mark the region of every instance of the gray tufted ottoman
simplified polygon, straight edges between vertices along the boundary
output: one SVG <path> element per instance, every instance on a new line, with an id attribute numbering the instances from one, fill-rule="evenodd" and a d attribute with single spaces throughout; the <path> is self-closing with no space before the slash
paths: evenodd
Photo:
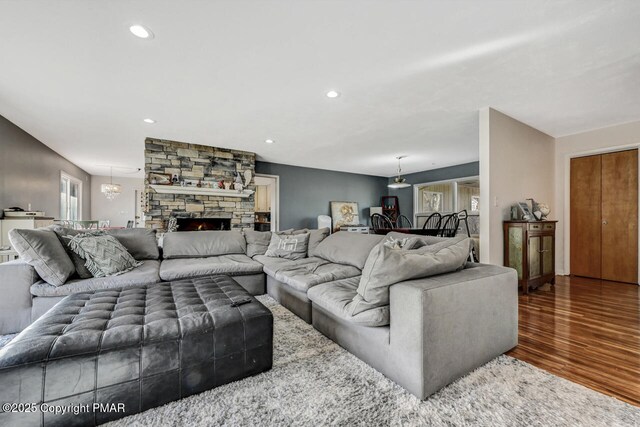
<path id="1" fill-rule="evenodd" d="M 122 290 L 109 290 L 77 294 L 67 297 L 0 351 L 0 403 L 15 405 L 0 411 L 0 425 L 87 425 L 98 424 L 155 407 L 236 380 L 268 370 L 272 365 L 273 318 L 271 312 L 228 276 L 211 276 Z M 232 302 L 250 298 L 252 302 L 233 307 Z"/>

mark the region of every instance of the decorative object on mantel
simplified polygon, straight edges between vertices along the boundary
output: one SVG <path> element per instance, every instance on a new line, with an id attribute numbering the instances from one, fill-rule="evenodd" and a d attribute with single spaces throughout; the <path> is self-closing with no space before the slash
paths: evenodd
<path id="1" fill-rule="evenodd" d="M 170 217 L 167 222 L 167 228 L 166 226 L 167 232 L 173 232 L 177 231 L 178 228 L 177 219 L 176 217 Z"/>
<path id="2" fill-rule="evenodd" d="M 235 187 L 237 186 L 235 185 L 243 186 L 244 184 L 242 176 L 240 172 L 236 172 L 234 182 L 234 188 L 239 189 Z"/>
<path id="3" fill-rule="evenodd" d="M 149 183 L 155 185 L 171 185 L 172 183 L 172 178 L 170 174 L 155 173 L 151 172 L 153 173 L 149 173 Z"/>
<path id="4" fill-rule="evenodd" d="M 110 167 L 110 184 L 101 184 L 101 191 L 105 196 L 109 200 L 114 200 L 122 191 L 122 187 L 118 184 L 113 184 L 113 167 Z"/>
<path id="5" fill-rule="evenodd" d="M 224 181 L 224 189 L 226 190 L 230 190 L 231 188 L 231 182 L 228 182 Z"/>
<path id="6" fill-rule="evenodd" d="M 199 188 L 195 186 L 174 186 L 150 185 L 149 187 L 161 194 L 180 194 L 203 195 L 234 197 L 247 198 L 254 194 L 253 190 L 244 189 L 241 191 L 229 189 L 206 188 L 204 187 Z"/>
<path id="7" fill-rule="evenodd" d="M 246 170 L 244 171 L 244 175 L 245 183 L 244 181 L 245 186 L 249 186 L 252 178 L 252 174 L 251 170 Z"/>
<path id="8" fill-rule="evenodd" d="M 397 171 L 398 175 L 394 180 L 394 182 L 390 184 L 388 184 L 388 188 L 397 189 L 406 188 L 411 186 L 410 184 L 406 182 L 406 179 L 401 177 L 401 167 L 400 163 L 401 159 L 408 157 L 406 156 L 399 156 L 395 158 L 398 160 L 398 167 Z"/>

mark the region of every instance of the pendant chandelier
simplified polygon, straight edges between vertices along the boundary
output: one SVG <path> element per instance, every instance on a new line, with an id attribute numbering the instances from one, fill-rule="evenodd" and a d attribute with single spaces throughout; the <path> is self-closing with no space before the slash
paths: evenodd
<path id="1" fill-rule="evenodd" d="M 405 158 L 407 156 L 399 156 L 395 158 L 399 161 L 398 162 L 397 177 L 395 178 L 393 183 L 389 184 L 388 183 L 388 188 L 397 189 L 410 187 L 412 185 L 408 183 L 407 183 L 405 177 L 404 179 L 401 175 L 401 167 L 400 163 L 401 159 Z"/>
<path id="2" fill-rule="evenodd" d="M 101 185 L 101 191 L 105 196 L 109 200 L 114 200 L 122 191 L 121 185 L 113 183 L 113 167 L 110 167 L 110 183 Z"/>

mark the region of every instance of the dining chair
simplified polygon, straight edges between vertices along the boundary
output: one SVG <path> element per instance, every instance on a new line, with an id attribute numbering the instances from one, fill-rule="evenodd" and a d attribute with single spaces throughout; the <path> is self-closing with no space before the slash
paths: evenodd
<path id="1" fill-rule="evenodd" d="M 464 223 L 464 224 L 467 234 L 468 237 L 471 238 L 470 228 L 468 222 L 468 213 L 466 209 L 457 213 L 459 220 Z M 470 253 L 470 258 L 471 262 L 479 262 L 479 258 L 478 257 L 475 248 L 475 246 L 472 242 Z"/>
<path id="2" fill-rule="evenodd" d="M 133 228 L 134 224 L 134 221 L 132 220 L 131 220 L 127 221 L 126 229 L 127 228 Z"/>
<path id="3" fill-rule="evenodd" d="M 435 212 L 428 216 L 424 223 L 422 228 L 424 229 L 439 230 L 442 218 L 442 216 L 439 212 Z"/>
<path id="4" fill-rule="evenodd" d="M 405 228 L 409 229 L 413 228 L 413 226 L 412 222 L 409 218 L 404 215 L 400 215 L 397 220 L 396 223 L 396 228 Z"/>
<path id="5" fill-rule="evenodd" d="M 393 224 L 389 218 L 381 214 L 376 213 L 371 216 L 371 223 L 374 231 L 383 230 L 388 230 L 393 228 Z"/>
<path id="6" fill-rule="evenodd" d="M 110 227 L 110 220 L 99 220 L 98 223 L 98 227 L 99 229 L 106 228 Z"/>
<path id="7" fill-rule="evenodd" d="M 441 227 L 438 234 L 441 237 L 455 237 L 458 229 L 459 223 L 459 219 L 457 213 L 452 213 L 442 217 Z"/>

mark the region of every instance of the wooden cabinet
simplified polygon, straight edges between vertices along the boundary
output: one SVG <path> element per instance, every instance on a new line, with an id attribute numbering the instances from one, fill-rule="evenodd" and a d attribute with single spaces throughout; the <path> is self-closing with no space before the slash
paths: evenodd
<path id="1" fill-rule="evenodd" d="M 527 293 L 530 288 L 536 288 L 545 283 L 555 284 L 555 235 L 556 221 L 538 221 L 534 222 L 520 221 L 504 221 L 504 265 L 515 269 L 518 274 L 518 283 L 522 287 L 523 293 Z"/>

